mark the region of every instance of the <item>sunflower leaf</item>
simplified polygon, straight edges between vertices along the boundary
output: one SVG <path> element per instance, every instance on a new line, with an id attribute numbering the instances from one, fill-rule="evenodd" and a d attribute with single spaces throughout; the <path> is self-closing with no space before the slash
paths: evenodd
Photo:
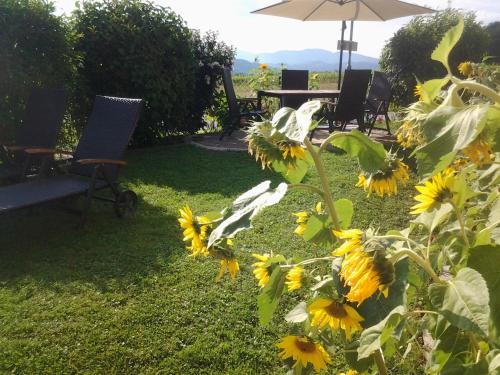
<path id="1" fill-rule="evenodd" d="M 444 86 L 449 82 L 449 78 L 447 76 L 446 78 L 429 80 L 422 84 L 421 89 L 421 96 L 423 101 L 427 103 L 432 103 L 434 99 L 438 96 Z"/>
<path id="2" fill-rule="evenodd" d="M 210 235 L 207 246 L 210 248 L 215 242 L 222 238 L 232 237 L 241 230 L 248 229 L 252 227 L 251 221 L 260 211 L 266 207 L 276 204 L 286 195 L 288 185 L 285 183 L 280 183 L 276 189 L 270 189 L 270 181 L 265 181 L 238 197 L 233 203 L 233 205 L 222 222 L 216 227 Z"/>
<path id="3" fill-rule="evenodd" d="M 386 152 L 382 144 L 371 139 L 366 135 L 357 130 L 353 130 L 348 133 L 342 133 L 336 138 L 332 140 L 332 144 L 348 153 L 352 157 L 357 157 L 362 170 L 369 173 L 374 173 L 380 170 L 385 166 Z"/>
<path id="4" fill-rule="evenodd" d="M 334 202 L 334 206 L 336 211 L 338 215 L 338 218 L 340 222 L 340 226 L 342 229 L 346 229 L 350 227 L 354 210 L 352 201 L 348 199 L 343 198 L 338 200 Z"/>
<path id="5" fill-rule="evenodd" d="M 313 122 L 312 117 L 321 107 L 320 101 L 309 101 L 301 105 L 299 109 L 295 110 L 291 108 L 284 107 L 277 111 L 271 122 L 273 126 L 274 130 L 284 135 L 287 139 L 302 144 L 308 133 Z"/>
<path id="6" fill-rule="evenodd" d="M 403 320 L 405 309 L 403 306 L 397 306 L 381 321 L 377 324 L 365 330 L 361 333 L 359 346 L 357 350 L 359 360 L 370 357 L 374 351 L 379 350 L 393 335 L 401 324 Z"/>
<path id="7" fill-rule="evenodd" d="M 285 317 L 285 320 L 290 323 L 299 323 L 303 322 L 308 319 L 307 306 L 305 302 L 301 302 L 293 308 Z"/>
<path id="8" fill-rule="evenodd" d="M 451 73 L 448 60 L 449 55 L 451 51 L 460 39 L 464 29 L 464 21 L 461 19 L 458 24 L 449 30 L 443 37 L 441 41 L 433 52 L 431 56 L 433 60 L 441 62 L 446 68 L 449 73 Z"/>
<path id="9" fill-rule="evenodd" d="M 464 267 L 460 270 L 454 278 L 445 283 L 434 283 L 429 286 L 429 295 L 432 304 L 442 316 L 444 316 L 449 323 L 462 330 L 475 332 L 485 337 L 488 337 L 490 312 L 489 301 L 489 295 L 486 282 L 479 272 L 471 268 Z"/>
<path id="10" fill-rule="evenodd" d="M 264 288 L 262 292 L 257 298 L 260 324 L 265 327 L 270 322 L 275 311 L 279 303 L 279 301 L 284 290 L 286 273 L 279 267 L 275 267 L 270 277 L 269 281 Z"/>

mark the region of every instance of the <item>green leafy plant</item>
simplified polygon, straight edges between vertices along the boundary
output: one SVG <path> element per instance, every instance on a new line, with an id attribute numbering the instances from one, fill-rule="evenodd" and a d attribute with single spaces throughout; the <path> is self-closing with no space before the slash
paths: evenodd
<path id="1" fill-rule="evenodd" d="M 0 3 L 0 65 L 1 76 L 0 93 L 0 127 L 1 141 L 8 143 L 12 140 L 15 130 L 22 120 L 26 103 L 31 89 L 35 87 L 49 87 L 68 88 L 74 76 L 74 68 L 75 58 L 72 51 L 72 44 L 71 35 L 62 17 L 54 15 L 54 6 L 49 2 L 38 0 L 5 0 Z"/>
<path id="2" fill-rule="evenodd" d="M 444 78 L 422 82 L 420 101 L 409 108 L 409 116 L 417 115 L 422 142 L 413 152 L 422 181 L 417 186 L 416 204 L 411 209 L 414 219 L 409 226 L 381 233 L 375 228 L 350 228 L 354 205 L 347 199 L 334 200 L 321 155 L 328 145 L 334 145 L 358 160 L 360 171 L 358 185 L 377 199 L 388 199 L 409 181 L 408 166 L 394 154 L 358 131 L 348 133 L 334 132 L 317 148 L 306 135 L 317 125 L 312 116 L 322 107 L 318 101 L 305 103 L 296 111 L 283 107 L 269 120 L 254 123 L 248 131 L 249 151 L 263 166 L 282 174 L 286 181 L 273 188 L 270 181 L 264 182 L 240 196 L 227 208 L 196 217 L 188 206 L 182 209 L 180 221 L 188 251 L 194 256 L 209 256 L 219 260 L 221 265 L 217 281 L 228 271 L 233 279 L 238 275 L 239 265 L 233 238 L 241 231 L 251 228 L 252 219 L 264 208 L 278 203 L 289 190 L 301 189 L 317 196 L 318 204 L 295 214 L 297 225 L 294 234 L 318 246 L 320 256 L 309 258 L 285 257 L 276 252 L 255 254 L 254 272 L 262 292 L 257 298 L 261 325 L 280 324 L 273 319 L 282 297 L 287 292 L 297 297 L 297 305 L 285 316 L 292 333 L 278 341 L 279 355 L 291 374 L 306 374 L 323 371 L 342 355 L 352 368 L 349 374 L 368 373 L 390 374 L 387 360 L 405 362 L 413 347 L 419 347 L 418 370 L 431 374 L 498 374 L 500 370 L 499 309 L 500 222 L 499 163 L 500 95 L 494 90 L 471 79 L 463 80 L 453 75 L 449 61 L 449 54 L 462 36 L 464 25 L 461 21 L 447 32 L 432 54 L 432 58 L 442 64 L 447 73 Z M 320 183 L 319 187 L 301 183 L 310 167 L 316 168 Z M 335 345 L 338 341 L 345 343 L 342 349 Z"/>

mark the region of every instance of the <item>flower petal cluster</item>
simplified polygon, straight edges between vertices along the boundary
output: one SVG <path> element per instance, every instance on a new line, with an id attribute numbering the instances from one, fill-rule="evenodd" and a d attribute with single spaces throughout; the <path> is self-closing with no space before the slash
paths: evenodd
<path id="1" fill-rule="evenodd" d="M 480 138 L 479 138 L 472 142 L 469 146 L 462 151 L 476 166 L 481 167 L 485 165 L 491 164 L 493 160 L 493 154 L 492 150 L 491 145 Z"/>
<path id="2" fill-rule="evenodd" d="M 413 198 L 420 203 L 412 206 L 411 214 L 417 215 L 426 211 L 430 211 L 438 205 L 451 198 L 455 179 L 453 170 L 449 168 L 444 171 L 438 173 L 429 180 L 424 182 L 424 184 L 415 186 L 416 190 L 421 193 Z"/>
<path id="3" fill-rule="evenodd" d="M 292 291 L 300 289 L 302 286 L 302 280 L 303 268 L 300 266 L 295 266 L 287 273 L 286 278 L 285 284 L 287 285 L 288 289 L 288 291 Z"/>
<path id="4" fill-rule="evenodd" d="M 227 258 L 221 259 L 220 264 L 220 269 L 218 274 L 216 278 L 216 282 L 220 281 L 220 280 L 223 276 L 227 270 L 233 280 L 237 278 L 236 277 L 239 271 L 239 264 L 235 257 L 231 258 Z"/>
<path id="5" fill-rule="evenodd" d="M 341 266 L 340 276 L 344 283 L 344 285 L 349 287 L 349 291 L 346 296 L 347 300 L 357 304 L 358 306 L 379 290 L 386 298 L 388 295 L 388 288 L 394 279 L 394 267 L 383 255 L 378 252 L 367 253 L 364 248 L 362 241 L 363 232 L 359 230 L 355 229 L 354 230 L 335 232 L 338 237 L 346 240 L 340 247 L 333 251 L 332 256 L 344 256 Z"/>
<path id="6" fill-rule="evenodd" d="M 188 205 L 178 210 L 181 216 L 178 220 L 180 225 L 183 230 L 184 242 L 190 243 L 190 246 L 185 247 L 191 252 L 191 256 L 203 255 L 208 256 L 208 250 L 206 246 L 207 230 L 208 232 L 210 220 L 206 217 L 202 216 L 194 216 Z"/>
<path id="7" fill-rule="evenodd" d="M 249 154 L 255 157 L 256 161 L 260 161 L 262 169 L 270 168 L 274 161 L 282 161 L 290 169 L 296 166 L 297 161 L 305 158 L 306 154 L 305 150 L 302 145 L 294 141 L 288 139 L 282 134 L 276 131 L 268 120 L 261 122 L 255 122 L 248 130 L 246 140 L 248 143 L 248 150 Z"/>
<path id="8" fill-rule="evenodd" d="M 358 180 L 357 187 L 363 187 L 368 193 L 368 197 L 374 193 L 380 197 L 396 195 L 398 191 L 398 184 L 406 185 L 409 179 L 408 166 L 399 160 L 395 160 L 389 163 L 388 167 L 384 170 L 372 174 L 362 173 L 358 176 Z"/>
<path id="9" fill-rule="evenodd" d="M 473 66 L 471 62 L 470 61 L 466 61 L 461 63 L 458 65 L 458 71 L 464 76 L 469 78 L 470 77 L 473 75 Z"/>
<path id="10" fill-rule="evenodd" d="M 293 368 L 300 364 L 305 368 L 309 363 L 313 365 L 315 371 L 319 372 L 324 369 L 332 362 L 330 357 L 321 344 L 315 342 L 307 336 L 285 336 L 276 346 L 283 350 L 279 353 L 280 359 L 286 359 L 290 358 L 295 362 Z"/>
<path id="11" fill-rule="evenodd" d="M 301 212 L 293 213 L 293 215 L 297 217 L 296 222 L 298 225 L 294 231 L 294 233 L 300 236 L 303 236 L 306 230 L 307 226 L 307 222 L 310 216 L 309 212 L 303 211 Z M 323 210 L 321 202 L 318 202 L 315 207 L 315 211 L 317 214 L 321 214 Z"/>
<path id="12" fill-rule="evenodd" d="M 332 330 L 336 330 L 340 328 L 345 331 L 346 336 L 349 341 L 351 340 L 352 334 L 354 332 L 362 330 L 361 323 L 364 319 L 353 307 L 347 304 L 343 304 L 328 298 L 318 298 L 309 306 L 308 310 L 312 317 L 311 325 L 323 328 L 328 325 Z"/>
<path id="13" fill-rule="evenodd" d="M 266 266 L 266 262 L 270 259 L 270 254 L 264 254 L 262 255 L 258 254 L 252 254 L 253 257 L 260 261 L 253 263 L 254 268 L 253 273 L 258 281 L 258 285 L 262 288 L 266 286 L 269 281 L 270 277 L 269 270 L 269 266 Z"/>

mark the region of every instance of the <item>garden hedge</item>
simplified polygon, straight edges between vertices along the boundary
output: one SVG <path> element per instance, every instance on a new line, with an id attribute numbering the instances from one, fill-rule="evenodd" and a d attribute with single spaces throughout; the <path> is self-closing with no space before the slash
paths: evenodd
<path id="1" fill-rule="evenodd" d="M 0 139 L 6 143 L 10 143 L 16 128 L 22 120 L 26 101 L 31 88 L 35 86 L 41 86 L 57 88 L 68 86 L 72 81 L 73 75 L 73 53 L 69 37 L 70 33 L 63 19 L 53 14 L 54 10 L 53 5 L 41 0 L 1 0 L 0 5 Z"/>
<path id="2" fill-rule="evenodd" d="M 216 84 L 220 77 L 219 65 L 232 65 L 234 57 L 234 50 L 223 43 L 218 42 L 215 34 L 211 33 L 204 36 L 190 30 L 182 19 L 170 9 L 137 0 L 126 0 L 116 1 L 106 0 L 102 2 L 84 1 L 81 7 L 73 13 L 73 27 L 78 37 L 75 47 L 81 58 L 79 69 L 79 97 L 84 98 L 75 118 L 81 118 L 88 112 L 90 100 L 97 94 L 144 98 L 145 105 L 133 143 L 140 146 L 161 143 L 165 137 L 174 134 L 195 132 L 202 127 L 202 115 L 213 102 L 213 94 Z"/>

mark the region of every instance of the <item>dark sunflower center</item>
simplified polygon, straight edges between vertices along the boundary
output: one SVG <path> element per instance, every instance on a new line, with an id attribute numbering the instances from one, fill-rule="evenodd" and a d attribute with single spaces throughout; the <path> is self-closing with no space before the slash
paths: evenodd
<path id="1" fill-rule="evenodd" d="M 196 233 L 199 234 L 201 233 L 201 225 L 197 220 L 193 220 L 193 227 Z"/>
<path id="2" fill-rule="evenodd" d="M 342 304 L 336 302 L 332 302 L 331 304 L 327 306 L 325 310 L 327 311 L 329 315 L 339 318 L 343 318 L 347 316 L 347 313 Z"/>
<path id="3" fill-rule="evenodd" d="M 448 188 L 444 188 L 446 189 L 441 190 L 437 195 L 435 199 L 435 200 L 439 202 L 443 202 L 449 198 L 451 197 L 451 193 L 449 189 Z"/>
<path id="4" fill-rule="evenodd" d="M 301 351 L 305 353 L 311 353 L 315 351 L 316 349 L 315 344 L 307 339 L 308 338 L 304 339 L 306 340 L 297 338 L 295 341 L 296 347 Z"/>

